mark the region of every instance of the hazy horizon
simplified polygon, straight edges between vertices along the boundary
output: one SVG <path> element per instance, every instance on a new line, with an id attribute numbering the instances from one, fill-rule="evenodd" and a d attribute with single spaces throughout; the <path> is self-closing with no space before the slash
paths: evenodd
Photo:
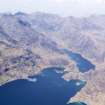
<path id="1" fill-rule="evenodd" d="M 0 13 L 6 13 L 4 12 L 9 13 L 7 12 L 11 13 L 22 12 L 29 13 L 38 12 L 42 12 L 54 14 L 57 14 L 61 16 L 71 16 L 80 17 L 84 17 L 92 15 L 104 15 L 105 13 L 105 0 L 91 0 L 93 1 L 89 0 L 37 0 L 39 1 L 33 0 L 4 0 L 0 0 Z"/>

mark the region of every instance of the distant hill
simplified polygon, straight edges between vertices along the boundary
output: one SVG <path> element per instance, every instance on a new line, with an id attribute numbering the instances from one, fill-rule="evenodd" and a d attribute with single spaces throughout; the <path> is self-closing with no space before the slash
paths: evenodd
<path id="1" fill-rule="evenodd" d="M 105 30 L 105 17 L 104 15 L 96 16 L 92 16 L 84 18 L 66 17 L 61 17 L 57 15 L 43 13 L 37 12 L 39 13 L 29 14 L 15 14 L 14 16 L 22 21 L 27 24 L 31 24 L 30 25 L 33 29 L 43 33 L 48 37 L 55 40 L 56 42 L 76 51 L 81 53 L 85 56 L 91 59 L 95 59 L 98 63 L 99 61 L 103 62 L 105 57 L 105 51 L 104 47 L 105 41 L 105 34 L 104 36 Z M 99 52 L 101 53 L 98 53 Z"/>

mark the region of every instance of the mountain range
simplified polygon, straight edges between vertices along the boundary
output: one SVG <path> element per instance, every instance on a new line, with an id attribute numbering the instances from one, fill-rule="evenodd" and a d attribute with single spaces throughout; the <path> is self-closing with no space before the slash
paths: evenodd
<path id="1" fill-rule="evenodd" d="M 105 69 L 105 19 L 105 15 L 95 16 L 95 15 L 88 17 L 79 18 L 70 16 L 71 17 L 63 17 L 53 14 L 43 13 L 39 12 L 30 14 L 19 12 L 18 13 L 12 14 L 0 14 L 0 84 L 3 84 L 9 81 L 20 79 L 28 78 L 28 76 L 37 74 L 38 73 L 44 68 L 49 66 L 65 66 L 69 72 L 65 77 L 68 79 L 74 78 L 75 79 L 82 79 L 87 81 L 87 86 L 76 96 L 76 100 L 80 98 L 80 100 L 85 100 L 85 96 L 88 101 L 89 105 L 104 105 L 105 101 L 105 90 L 103 87 L 105 87 L 105 83 L 101 82 L 105 79 L 104 75 Z M 84 57 L 89 60 L 96 65 L 96 69 L 95 71 L 91 71 L 84 73 L 80 73 L 77 69 L 75 64 L 72 60 L 68 58 L 67 54 L 63 51 L 63 49 L 67 49 L 71 51 L 76 52 L 80 54 Z M 100 96 L 104 97 L 104 98 L 100 103 L 99 99 Z M 92 92 L 93 93 L 94 93 L 92 99 L 91 96 Z"/>

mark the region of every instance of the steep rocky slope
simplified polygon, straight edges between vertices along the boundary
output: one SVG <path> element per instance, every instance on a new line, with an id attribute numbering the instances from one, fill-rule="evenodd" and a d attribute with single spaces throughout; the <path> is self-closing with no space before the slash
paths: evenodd
<path id="1" fill-rule="evenodd" d="M 85 18 L 66 17 L 61 17 L 57 15 L 48 14 L 42 13 L 38 13 L 27 15 L 26 13 L 25 15 L 21 13 L 22 14 L 16 14 L 16 16 L 18 19 L 22 19 L 25 22 L 31 25 L 32 28 L 37 30 L 38 31 L 44 33 L 48 38 L 50 35 L 50 38 L 55 40 L 55 41 L 59 43 L 63 46 L 68 47 L 68 48 L 73 50 L 79 52 L 88 58 L 93 60 L 94 61 L 99 62 L 103 62 L 105 57 L 105 52 L 104 48 L 105 40 L 105 34 L 104 36 L 105 30 L 104 24 L 105 18 L 105 16 L 93 16 Z M 98 53 L 99 52 L 101 53 Z"/>

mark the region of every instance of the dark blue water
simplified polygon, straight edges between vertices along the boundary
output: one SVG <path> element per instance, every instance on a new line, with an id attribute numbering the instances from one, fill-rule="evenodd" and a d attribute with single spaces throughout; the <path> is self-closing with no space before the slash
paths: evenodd
<path id="1" fill-rule="evenodd" d="M 30 82 L 27 80 L 17 80 L 4 85 L 0 87 L 0 105 L 67 105 L 68 100 L 69 100 L 71 96 L 72 98 L 79 90 L 80 92 L 81 88 L 85 86 L 86 82 L 85 82 L 78 80 L 72 80 L 68 82 L 63 79 L 62 76 L 65 74 L 61 71 L 64 69 L 58 69 L 60 68 L 54 69 L 56 68 L 45 68 L 42 73 L 32 78 L 36 78 L 38 80 L 35 82 Z M 72 103 L 68 105 L 85 105 L 87 104 L 81 103 Z M 76 84 L 78 82 L 82 85 L 77 86 Z"/>
<path id="2" fill-rule="evenodd" d="M 76 62 L 76 64 L 78 68 L 80 71 L 81 72 L 83 73 L 88 71 L 91 70 L 95 70 L 95 65 L 93 64 L 88 60 L 79 54 L 68 50 L 66 49 L 63 50 L 67 53 L 70 58 L 71 59 Z"/>

